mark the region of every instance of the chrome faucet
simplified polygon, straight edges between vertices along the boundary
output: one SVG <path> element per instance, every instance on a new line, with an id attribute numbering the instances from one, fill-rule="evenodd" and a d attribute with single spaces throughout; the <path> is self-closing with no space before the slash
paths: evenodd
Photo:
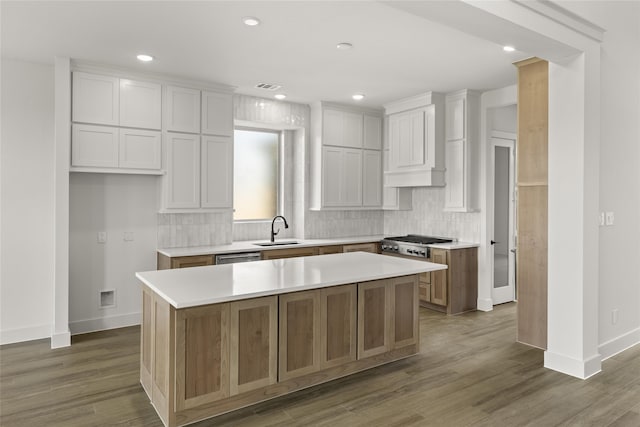
<path id="1" fill-rule="evenodd" d="M 285 229 L 289 228 L 288 224 L 286 220 L 283 216 L 279 215 L 278 215 L 273 218 L 271 226 L 271 235 L 270 240 L 272 243 L 275 242 L 275 236 L 279 233 L 280 229 L 277 230 L 279 231 L 274 231 L 274 224 L 277 219 L 280 218 L 282 219 L 284 223 Z"/>

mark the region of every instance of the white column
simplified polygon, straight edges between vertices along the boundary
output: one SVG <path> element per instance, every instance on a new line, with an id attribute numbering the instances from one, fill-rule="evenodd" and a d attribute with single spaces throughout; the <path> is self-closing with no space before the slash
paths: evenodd
<path id="1" fill-rule="evenodd" d="M 600 46 L 596 46 L 563 63 L 549 63 L 549 157 L 548 300 L 548 341 L 544 366 L 579 378 L 587 378 L 601 370 L 601 358 L 598 352 L 598 228 L 600 113 Z"/>
<path id="2" fill-rule="evenodd" d="M 54 196 L 55 258 L 54 311 L 53 328 L 51 338 L 51 348 L 70 346 L 69 313 L 69 174 L 70 152 L 71 92 L 71 81 L 70 58 L 55 57 L 55 111 L 54 115 L 55 125 L 55 149 Z"/>

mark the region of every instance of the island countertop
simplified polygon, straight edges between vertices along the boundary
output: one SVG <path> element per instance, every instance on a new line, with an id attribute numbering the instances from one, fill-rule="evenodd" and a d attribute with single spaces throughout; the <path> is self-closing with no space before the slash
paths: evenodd
<path id="1" fill-rule="evenodd" d="M 362 252 L 336 254 L 257 261 L 253 262 L 157 271 L 137 272 L 136 277 L 175 308 L 179 309 L 299 291 L 422 273 L 446 269 L 447 265 Z"/>

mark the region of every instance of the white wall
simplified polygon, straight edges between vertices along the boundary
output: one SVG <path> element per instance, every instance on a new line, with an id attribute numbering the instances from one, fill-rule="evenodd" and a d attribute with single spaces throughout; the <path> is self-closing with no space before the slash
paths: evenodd
<path id="1" fill-rule="evenodd" d="M 1 209 L 0 232 L 1 236 L 0 275 L 0 344 L 49 337 L 53 318 L 54 260 L 54 225 L 53 221 L 54 199 L 54 77 L 53 66 L 3 59 L 1 66 L 1 182 L 0 201 Z"/>
<path id="2" fill-rule="evenodd" d="M 516 133 L 517 129 L 517 105 L 510 105 L 502 107 L 493 109 L 491 116 L 492 124 L 491 129 L 494 130 L 507 132 Z"/>
<path id="3" fill-rule="evenodd" d="M 156 270 L 157 202 L 157 182 L 160 178 L 156 176 L 72 173 L 70 177 L 70 249 L 69 320 L 72 334 L 139 324 L 141 308 L 141 290 L 139 281 L 135 277 L 136 271 Z M 116 307 L 99 309 L 99 291 L 114 288 L 116 297 Z M 107 233 L 106 244 L 97 243 L 97 234 L 100 230 Z M 133 232 L 134 241 L 124 241 L 124 232 Z"/>
<path id="4" fill-rule="evenodd" d="M 600 228 L 599 303 L 599 334 L 600 354 L 607 357 L 635 343 L 640 342 L 640 261 L 640 196 L 640 49 L 640 2 L 562 2 L 562 6 L 607 29 L 602 47 L 601 87 L 600 203 L 600 211 L 611 211 L 615 213 L 615 225 Z M 613 325 L 612 312 L 618 309 L 618 321 Z"/>

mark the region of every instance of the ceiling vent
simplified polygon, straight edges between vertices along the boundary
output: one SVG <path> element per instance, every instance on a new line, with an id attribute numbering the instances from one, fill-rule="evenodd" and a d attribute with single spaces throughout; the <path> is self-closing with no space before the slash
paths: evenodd
<path id="1" fill-rule="evenodd" d="M 257 88 L 271 91 L 275 91 L 281 88 L 282 87 L 281 85 L 277 85 L 264 83 L 260 83 L 255 86 Z"/>

